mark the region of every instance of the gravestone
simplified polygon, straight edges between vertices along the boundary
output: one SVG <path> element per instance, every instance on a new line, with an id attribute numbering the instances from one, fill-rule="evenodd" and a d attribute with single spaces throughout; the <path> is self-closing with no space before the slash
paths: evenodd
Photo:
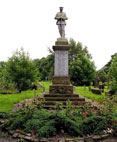
<path id="1" fill-rule="evenodd" d="M 99 85 L 99 78 L 96 74 L 96 77 L 94 79 L 94 87 L 96 88 L 97 87 L 98 89 Z"/>

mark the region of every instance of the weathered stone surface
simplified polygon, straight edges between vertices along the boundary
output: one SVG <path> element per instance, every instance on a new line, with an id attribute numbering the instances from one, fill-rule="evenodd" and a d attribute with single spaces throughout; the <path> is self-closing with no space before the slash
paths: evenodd
<path id="1" fill-rule="evenodd" d="M 4 124 L 5 122 L 5 120 L 0 120 L 0 124 Z"/>
<path id="2" fill-rule="evenodd" d="M 27 138 L 27 136 L 20 134 L 17 136 L 20 138 L 24 138 L 24 140 L 26 136 Z"/>
<path id="3" fill-rule="evenodd" d="M 65 76 L 59 76 L 61 77 L 55 76 L 54 75 L 52 82 L 52 84 L 59 84 L 70 85 L 70 78 Z"/>
<path id="4" fill-rule="evenodd" d="M 65 139 L 66 138 L 61 138 L 57 141 L 60 142 L 66 142 Z"/>
<path id="5" fill-rule="evenodd" d="M 60 11 L 59 13 L 58 11 L 55 17 L 55 18 L 57 21 L 56 20 L 56 25 L 58 25 L 59 33 L 60 33 L 60 37 L 61 39 L 65 39 L 65 32 L 66 20 L 68 20 L 68 19 L 65 12 L 63 12 L 63 7 L 59 7 Z"/>
<path id="6" fill-rule="evenodd" d="M 41 142 L 48 142 L 50 141 L 46 138 L 42 138 L 38 141 Z"/>
<path id="7" fill-rule="evenodd" d="M 76 142 L 85 142 L 84 138 L 78 138 L 78 141 Z"/>
<path id="8" fill-rule="evenodd" d="M 59 46 L 53 46 L 53 50 L 56 51 L 56 50 L 61 51 L 68 51 L 70 47 L 71 46 L 67 45 L 62 46 L 58 45 Z"/>
<path id="9" fill-rule="evenodd" d="M 32 140 L 32 137 L 28 136 L 24 136 L 23 138 L 30 141 Z"/>
<path id="10" fill-rule="evenodd" d="M 104 134 L 106 135 L 101 135 L 101 139 L 105 139 L 109 137 L 109 134 Z"/>
<path id="11" fill-rule="evenodd" d="M 13 135 L 15 132 L 16 131 L 11 130 L 10 129 L 9 134 Z"/>
<path id="12" fill-rule="evenodd" d="M 55 41 L 55 45 L 63 45 L 61 46 L 65 45 L 68 45 L 68 40 L 64 38 L 65 39 L 61 38 L 58 38 L 56 42 Z"/>
<path id="13" fill-rule="evenodd" d="M 49 142 L 57 142 L 55 138 L 48 138 Z"/>
<path id="14" fill-rule="evenodd" d="M 98 135 L 94 135 L 93 137 L 92 135 L 93 140 L 100 140 L 102 138 Z"/>
<path id="15" fill-rule="evenodd" d="M 36 138 L 32 138 L 31 141 L 34 142 L 39 142 L 39 139 Z"/>
<path id="16" fill-rule="evenodd" d="M 32 134 L 28 133 L 25 135 L 30 137 L 31 135 Z"/>
<path id="17" fill-rule="evenodd" d="M 73 138 L 66 138 L 65 142 L 74 142 Z"/>
<path id="18" fill-rule="evenodd" d="M 0 142 L 19 142 L 15 139 L 13 139 L 9 137 L 3 137 L 1 138 L 0 136 Z"/>
<path id="19" fill-rule="evenodd" d="M 57 50 L 55 52 L 55 63 L 54 72 L 54 76 L 68 76 L 68 51 L 63 51 L 59 50 L 61 51 Z"/>
<path id="20" fill-rule="evenodd" d="M 50 85 L 50 86 L 49 90 L 50 94 L 73 94 L 74 90 L 74 87 L 71 85 Z"/>
<path id="21" fill-rule="evenodd" d="M 15 138 L 19 137 L 19 133 L 14 133 L 13 136 Z"/>
<path id="22" fill-rule="evenodd" d="M 93 138 L 91 137 L 89 137 L 85 139 L 85 142 L 94 142 Z"/>

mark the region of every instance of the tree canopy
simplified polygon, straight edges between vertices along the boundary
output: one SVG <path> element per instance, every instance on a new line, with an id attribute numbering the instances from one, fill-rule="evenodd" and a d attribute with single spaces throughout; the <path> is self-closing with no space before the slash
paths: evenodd
<path id="1" fill-rule="evenodd" d="M 112 92 L 117 94 L 117 54 L 115 54 L 112 60 L 109 70 L 109 74 L 110 74 L 112 78 L 111 91 L 114 91 Z"/>
<path id="2" fill-rule="evenodd" d="M 7 69 L 9 80 L 15 83 L 19 91 L 26 90 L 30 88 L 31 88 L 33 82 L 34 82 L 38 79 L 37 77 L 38 73 L 38 69 L 37 68 L 33 62 L 29 57 L 29 55 L 27 52 L 26 54 L 22 48 L 19 52 L 18 49 L 13 55 L 13 56 L 9 58 L 7 65 Z"/>
<path id="3" fill-rule="evenodd" d="M 70 78 L 73 84 L 78 85 L 88 85 L 93 81 L 95 74 L 95 69 L 94 62 L 90 60 L 92 59 L 91 54 L 90 55 L 86 46 L 83 48 L 82 44 L 80 42 L 76 43 L 73 39 L 70 39 L 69 44 L 70 44 L 69 57 L 69 70 Z"/>
<path id="4" fill-rule="evenodd" d="M 86 46 L 84 48 L 80 42 L 76 43 L 73 39 L 70 39 L 69 43 L 70 47 L 69 54 L 69 72 L 72 83 L 76 85 L 81 85 L 85 84 L 87 85 L 93 80 L 95 73 L 95 69 L 94 62 L 91 61 L 91 54 L 89 54 L 88 49 Z M 49 49 L 49 53 L 51 53 L 45 58 L 39 59 L 35 59 L 34 62 L 38 68 L 39 72 L 39 80 L 47 80 L 47 79 L 51 80 L 53 75 L 54 75 L 54 54 L 51 49 Z"/>

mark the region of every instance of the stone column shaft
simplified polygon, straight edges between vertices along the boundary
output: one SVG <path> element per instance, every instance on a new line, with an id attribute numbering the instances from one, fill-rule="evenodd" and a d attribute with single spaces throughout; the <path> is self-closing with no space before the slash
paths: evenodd
<path id="1" fill-rule="evenodd" d="M 54 76 L 68 76 L 68 51 L 66 51 L 56 50 L 55 53 L 55 63 L 54 67 L 55 65 L 54 70 Z"/>

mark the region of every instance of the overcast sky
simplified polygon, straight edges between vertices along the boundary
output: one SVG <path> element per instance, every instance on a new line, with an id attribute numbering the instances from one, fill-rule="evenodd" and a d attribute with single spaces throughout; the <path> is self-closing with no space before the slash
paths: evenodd
<path id="1" fill-rule="evenodd" d="M 60 6 L 63 6 L 68 18 L 66 27 L 66 36 L 68 39 L 73 38 L 77 42 L 82 42 L 83 46 L 87 46 L 89 51 L 92 55 L 97 69 L 99 69 L 105 65 L 111 58 L 111 55 L 117 52 L 117 0 L 0 0 L 0 61 L 7 61 L 8 57 L 11 57 L 13 52 L 18 48 L 19 49 L 22 47 L 29 52 L 31 59 L 46 57 L 49 53 L 48 52 L 48 47 L 52 47 L 55 43 L 56 39 L 60 36 L 54 18 L 59 9 Z"/>

